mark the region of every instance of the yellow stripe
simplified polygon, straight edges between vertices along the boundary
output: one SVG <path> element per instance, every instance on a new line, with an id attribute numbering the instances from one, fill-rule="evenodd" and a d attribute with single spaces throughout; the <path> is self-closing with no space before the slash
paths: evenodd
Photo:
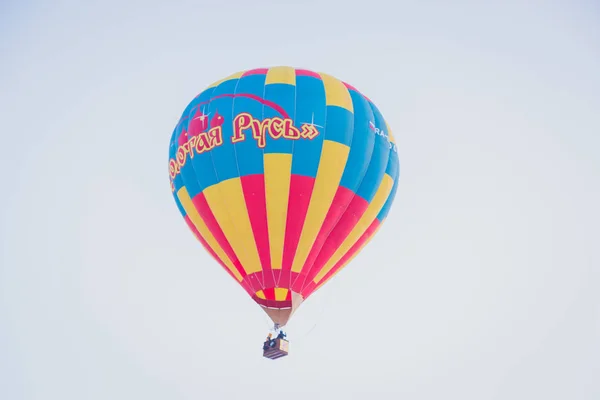
<path id="1" fill-rule="evenodd" d="M 315 278 L 314 277 L 314 282 L 320 281 L 348 251 L 362 235 L 374 220 L 382 208 L 390 193 L 393 185 L 393 178 L 386 173 L 373 199 L 365 212 L 348 236 Z"/>
<path id="2" fill-rule="evenodd" d="M 264 290 L 260 290 L 256 292 L 256 296 L 261 299 L 266 300 L 266 297 L 263 291 Z"/>
<path id="3" fill-rule="evenodd" d="M 207 188 L 203 191 L 209 206 L 225 235 L 247 274 L 261 271 L 262 268 L 249 218 L 241 184 L 240 177 L 230 179 L 226 180 Z"/>
<path id="4" fill-rule="evenodd" d="M 275 291 L 275 300 L 278 301 L 283 301 L 285 300 L 288 293 L 288 289 L 284 288 L 275 288 L 274 293 Z"/>
<path id="5" fill-rule="evenodd" d="M 336 142 L 325 140 L 323 143 L 323 148 L 313 190 L 299 242 L 292 267 L 292 272 L 300 272 L 303 266 L 331 205 L 344 171 L 350 148 L 343 144 Z"/>
<path id="6" fill-rule="evenodd" d="M 273 153 L 264 155 L 264 171 L 267 217 L 270 249 L 271 263 L 273 269 L 282 269 L 282 263 L 288 204 L 292 159 L 292 154 L 284 154 Z"/>
<path id="7" fill-rule="evenodd" d="M 189 218 L 206 242 L 219 258 L 233 274 L 237 280 L 241 282 L 243 278 L 214 237 L 196 209 L 185 186 L 177 191 L 178 198 L 181 204 Z"/>
<path id="8" fill-rule="evenodd" d="M 291 67 L 280 66 L 278 67 L 273 67 L 269 69 L 266 75 L 265 85 L 278 83 L 283 84 L 289 84 L 295 86 L 296 84 L 296 76 L 295 69 Z"/>
<path id="9" fill-rule="evenodd" d="M 341 267 L 336 270 L 330 277 L 318 284 L 314 291 L 315 292 L 335 276 L 351 262 L 356 257 L 360 254 L 362 250 L 375 236 L 383 224 L 383 220 L 377 227 L 373 233 L 359 248 L 345 263 L 343 263 Z"/>
<path id="10" fill-rule="evenodd" d="M 227 77 L 217 81 L 208 86 L 207 89 L 215 87 L 226 81 L 235 79 L 239 79 L 243 74 L 246 71 L 242 71 L 233 74 Z"/>
<path id="11" fill-rule="evenodd" d="M 320 73 L 324 85 L 326 96 L 326 105 L 338 106 L 348 110 L 348 111 L 353 112 L 353 103 L 349 92 L 345 85 L 339 80 L 334 77 L 324 73 Z"/>

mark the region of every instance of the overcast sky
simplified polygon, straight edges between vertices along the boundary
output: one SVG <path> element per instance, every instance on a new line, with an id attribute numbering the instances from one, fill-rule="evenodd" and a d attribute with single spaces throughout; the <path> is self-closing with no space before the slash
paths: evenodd
<path id="1" fill-rule="evenodd" d="M 600 68 L 600 7 L 596 1 L 295 1 L 256 0 L 252 1 L 28 1 L 0 1 L 0 169 L 4 177 L 0 199 L 0 397 L 4 400 L 211 399 L 324 399 L 497 400 L 590 400 L 600 398 Z M 266 315 L 204 251 L 182 220 L 170 193 L 167 165 L 170 134 L 186 104 L 209 84 L 236 71 L 284 64 L 329 73 L 356 86 L 377 104 L 396 135 L 401 165 L 399 190 L 391 214 L 373 242 L 341 273 L 301 306 L 288 327 L 291 356 L 274 362 L 261 357 L 261 345 L 270 325 Z M 230 299 L 220 310 L 212 307 L 216 295 Z"/>

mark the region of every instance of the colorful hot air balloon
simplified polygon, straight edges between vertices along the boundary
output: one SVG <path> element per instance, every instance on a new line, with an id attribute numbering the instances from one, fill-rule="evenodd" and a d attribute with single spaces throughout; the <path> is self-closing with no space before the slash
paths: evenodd
<path id="1" fill-rule="evenodd" d="M 284 326 L 298 306 L 347 264 L 372 238 L 388 214 L 396 192 L 399 174 L 399 160 L 394 139 L 387 123 L 375 105 L 355 88 L 329 75 L 290 67 L 273 67 L 236 73 L 211 85 L 188 104 L 170 140 L 169 165 L 171 188 L 178 207 L 189 227 L 206 250 L 247 292 L 266 312 L 277 326 Z"/>

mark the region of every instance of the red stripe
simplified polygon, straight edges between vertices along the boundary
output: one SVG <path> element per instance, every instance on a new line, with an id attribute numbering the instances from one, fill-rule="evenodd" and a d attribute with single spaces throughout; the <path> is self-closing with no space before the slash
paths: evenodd
<path id="1" fill-rule="evenodd" d="M 346 86 L 347 89 L 352 90 L 358 93 L 364 97 L 369 103 L 370 101 L 367 96 L 366 96 L 361 92 L 353 86 L 350 84 L 345 82 L 341 82 Z"/>
<path id="2" fill-rule="evenodd" d="M 186 223 L 193 233 L 198 240 L 204 248 L 226 271 L 232 278 L 239 282 L 230 270 L 217 255 L 200 234 L 187 214 L 184 218 Z M 251 296 L 255 293 L 253 291 L 246 282 L 243 281 L 239 283 Z"/>
<path id="3" fill-rule="evenodd" d="M 334 274 L 349 260 L 358 252 L 361 247 L 366 241 L 370 239 L 377 229 L 381 222 L 376 218 L 367 229 L 361 236 L 357 241 L 348 251 L 334 266 L 323 278 L 319 283 L 323 282 L 330 278 Z M 317 285 L 312 279 L 307 286 L 303 290 L 301 294 L 305 299 L 309 297 L 314 291 Z"/>
<path id="4" fill-rule="evenodd" d="M 287 215 L 282 266 L 283 271 L 278 284 L 279 287 L 289 288 L 291 283 L 291 269 L 304 223 L 314 186 L 315 178 L 292 174 L 290 181 L 290 186 Z"/>
<path id="5" fill-rule="evenodd" d="M 311 281 L 318 275 L 321 270 L 334 254 L 356 225 L 368 207 L 369 203 L 361 197 L 355 195 L 344 213 L 328 236 L 311 269 L 306 278 L 307 283 Z"/>
<path id="6" fill-rule="evenodd" d="M 299 276 L 299 274 L 295 272 L 291 272 L 290 270 L 275 269 L 271 271 L 274 273 L 275 282 L 279 282 L 275 287 L 290 289 L 291 291 L 291 282 L 294 282 Z M 282 278 L 285 277 L 285 279 Z"/>
<path id="7" fill-rule="evenodd" d="M 205 243 L 199 232 L 187 214 L 186 216 L 185 214 L 184 219 L 189 228 L 197 239 L 203 244 L 204 247 Z M 220 261 L 219 259 L 213 251 L 212 253 L 212 249 L 206 244 L 205 248 L 218 261 Z"/>
<path id="8" fill-rule="evenodd" d="M 317 73 L 309 70 L 303 69 L 296 69 L 295 72 L 296 72 L 296 76 L 309 76 L 321 79 L 321 76 Z"/>
<path id="9" fill-rule="evenodd" d="M 251 75 L 267 74 L 268 70 L 268 68 L 257 68 L 259 69 L 254 69 L 247 71 L 242 74 L 242 78 L 243 77 Z"/>
<path id="10" fill-rule="evenodd" d="M 282 270 L 280 269 L 273 269 L 272 272 L 273 273 L 275 282 L 279 284 L 276 284 L 277 287 L 283 287 L 285 286 L 281 286 L 281 280 Z"/>
<path id="11" fill-rule="evenodd" d="M 275 282 L 271 266 L 268 226 L 266 208 L 266 203 L 264 175 L 259 174 L 249 175 L 240 178 L 249 217 L 252 228 L 257 249 L 262 266 L 264 287 L 275 287 Z"/>
<path id="12" fill-rule="evenodd" d="M 301 291 L 305 283 L 306 276 L 310 274 L 314 263 L 328 237 L 344 213 L 355 195 L 353 191 L 344 187 L 340 186 L 336 192 L 324 221 L 306 260 L 301 271 L 301 277 L 295 280 L 292 286 L 293 290 L 297 292 Z"/>
<path id="13" fill-rule="evenodd" d="M 360 93 L 355 87 L 348 83 L 344 82 L 342 82 L 346 87 L 347 89 L 352 90 L 358 93 Z"/>
<path id="14" fill-rule="evenodd" d="M 230 259 L 237 270 L 243 277 L 247 276 L 239 260 L 214 216 L 209 206 L 203 193 L 200 193 L 192 199 L 194 205 L 196 209 L 222 249 Z M 248 280 L 248 283 L 255 292 L 262 289 L 262 286 L 259 280 L 255 278 Z"/>
<path id="15" fill-rule="evenodd" d="M 268 287 L 270 288 L 265 288 L 264 287 L 263 292 L 266 298 L 265 303 L 267 307 L 276 307 L 275 294 L 274 287 Z"/>
<path id="16" fill-rule="evenodd" d="M 274 301 L 275 299 L 275 292 L 273 287 L 271 287 L 263 290 L 266 300 L 270 300 Z"/>
<path id="17" fill-rule="evenodd" d="M 287 280 L 291 282 L 295 281 L 301 275 L 294 272 L 279 270 L 281 269 L 274 269 L 272 271 L 275 277 L 276 282 L 281 280 L 280 278 L 284 275 L 288 276 Z M 262 279 L 262 272 L 256 272 L 246 276 L 243 280 L 249 281 L 257 279 Z M 290 285 L 282 285 L 280 281 L 280 284 L 273 287 L 276 287 L 290 289 Z M 265 285 L 259 289 L 264 290 L 268 285 Z M 289 278 L 291 274 L 291 279 Z"/>
<path id="18" fill-rule="evenodd" d="M 252 296 L 253 300 L 260 305 L 273 308 L 291 308 L 292 304 L 291 300 L 289 301 L 278 301 L 261 299 L 256 296 Z"/>

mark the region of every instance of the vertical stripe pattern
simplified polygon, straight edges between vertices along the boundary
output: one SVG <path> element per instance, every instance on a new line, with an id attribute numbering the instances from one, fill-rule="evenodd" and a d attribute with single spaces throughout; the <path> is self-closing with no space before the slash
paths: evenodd
<path id="1" fill-rule="evenodd" d="M 396 143 L 387 123 L 375 105 L 354 87 L 327 74 L 288 67 L 272 67 L 239 72 L 211 84 L 188 104 L 173 132 L 169 146 L 169 177 L 175 203 L 192 233 L 215 260 L 270 315 L 287 315 L 275 322 L 284 324 L 298 304 L 293 303 L 307 298 L 348 264 L 373 237 L 385 219 L 392 205 L 398 187 L 399 165 Z M 291 310 L 287 313 L 272 313 L 273 310 Z"/>

